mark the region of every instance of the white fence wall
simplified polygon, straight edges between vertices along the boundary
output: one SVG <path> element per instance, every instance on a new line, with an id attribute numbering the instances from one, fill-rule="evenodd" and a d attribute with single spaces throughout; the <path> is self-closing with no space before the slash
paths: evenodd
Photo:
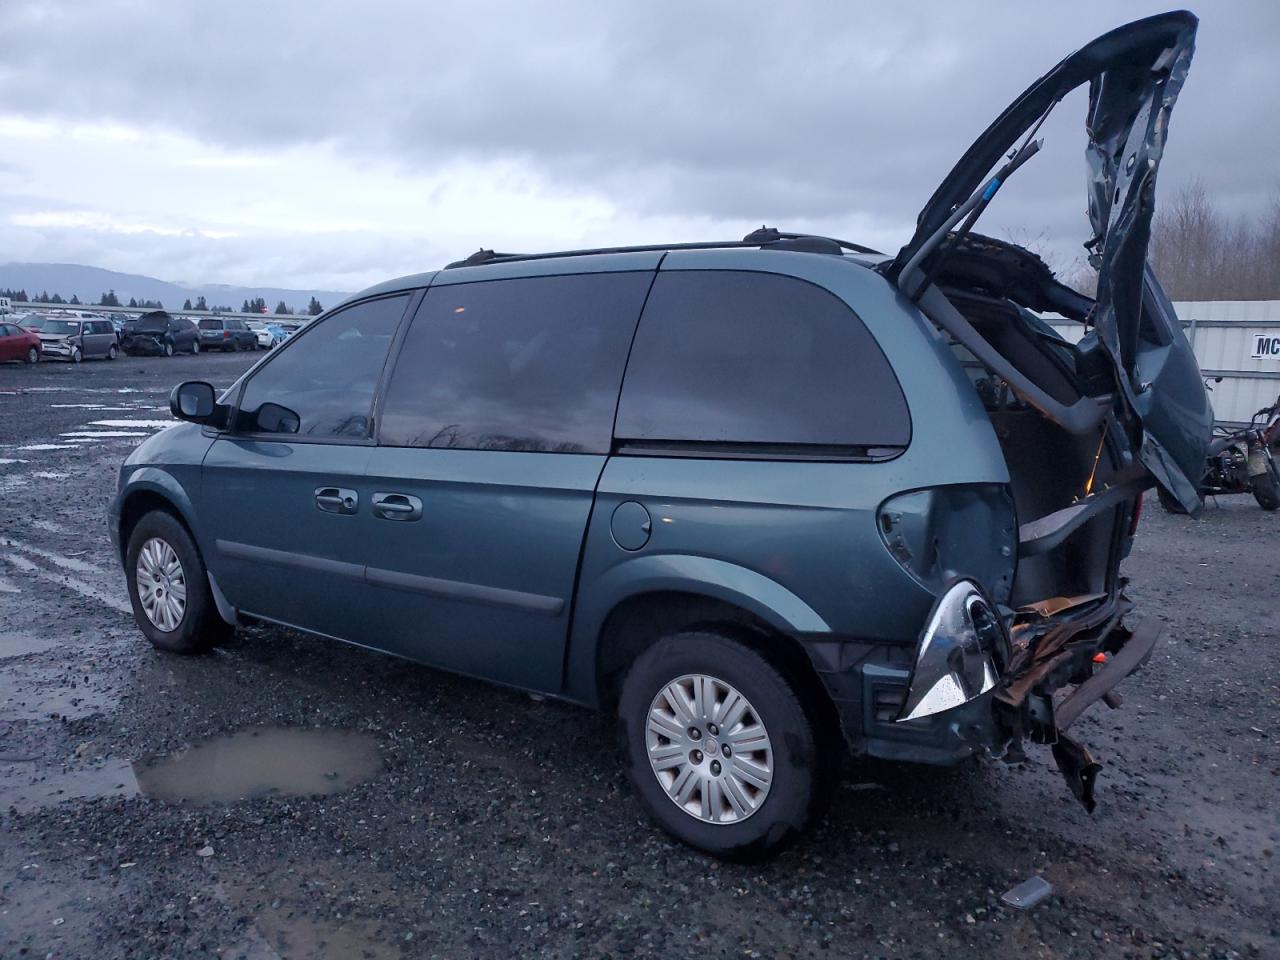
<path id="1" fill-rule="evenodd" d="M 1212 383 L 1211 399 L 1219 424 L 1243 424 L 1257 410 L 1274 402 L 1280 391 L 1280 300 L 1263 301 L 1180 301 L 1173 304 L 1205 377 L 1222 377 L 1221 382 Z M 1068 340 L 1076 342 L 1085 333 L 1082 323 L 1048 315 L 1043 318 Z"/>

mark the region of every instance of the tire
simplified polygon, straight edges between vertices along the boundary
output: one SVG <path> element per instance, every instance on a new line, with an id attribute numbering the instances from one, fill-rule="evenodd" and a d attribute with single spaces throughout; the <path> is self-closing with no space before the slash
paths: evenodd
<path id="1" fill-rule="evenodd" d="M 193 356 L 200 354 L 200 344 L 198 340 L 194 340 L 192 344 L 191 352 Z"/>
<path id="2" fill-rule="evenodd" d="M 240 344 L 239 340 L 233 338 L 231 342 L 230 347 L 231 352 L 240 352 Z"/>
<path id="3" fill-rule="evenodd" d="M 810 824 L 826 792 L 820 778 L 818 738 L 813 721 L 785 676 L 758 652 L 738 640 L 718 633 L 699 631 L 666 636 L 643 652 L 630 668 L 623 684 L 618 708 L 626 771 L 650 817 L 676 839 L 722 859 L 753 860 L 775 852 Z M 734 714 L 735 693 L 748 701 L 746 711 L 733 721 L 737 734 L 720 731 L 708 720 Z M 763 767 L 771 770 L 766 791 L 738 776 L 739 771 L 758 771 Z M 768 750 L 746 750 L 747 744 L 761 744 L 757 732 L 740 741 L 742 725 L 754 731 L 757 723 L 767 734 Z M 689 697 L 698 681 L 700 677 L 713 705 L 700 707 Z M 660 773 L 650 759 L 651 742 L 671 763 Z M 697 813 L 688 810 L 668 790 L 688 794 L 684 802 L 700 809 Z M 673 697 L 684 697 L 685 710 L 673 709 Z M 654 710 L 669 720 L 650 726 Z M 836 769 L 840 763 L 827 763 L 821 769 Z"/>
<path id="4" fill-rule="evenodd" d="M 1250 479 L 1251 490 L 1256 501 L 1264 511 L 1275 511 L 1280 505 L 1280 483 L 1275 474 L 1275 463 L 1268 463 L 1267 471 Z"/>
<path id="5" fill-rule="evenodd" d="M 191 654 L 204 652 L 229 636 L 233 628 L 220 618 L 214 603 L 205 568 L 195 544 L 182 524 L 171 514 L 162 510 L 152 510 L 140 519 L 130 534 L 125 559 L 126 578 L 135 620 L 142 632 L 156 648 L 172 653 Z M 140 598 L 139 578 L 147 575 L 139 569 L 156 569 L 154 559 L 166 557 L 165 547 L 175 556 L 179 566 L 168 582 L 160 584 L 159 606 L 166 612 L 153 618 Z M 185 588 L 185 600 L 178 615 L 174 615 L 175 606 L 164 604 L 164 589 L 180 582 Z M 150 559 L 141 559 L 145 547 Z"/>
<path id="6" fill-rule="evenodd" d="M 175 353 L 174 345 L 172 341 L 166 340 L 163 345 L 163 355 L 167 358 L 173 357 Z"/>
<path id="7" fill-rule="evenodd" d="M 81 349 L 79 346 L 73 348 L 70 358 L 73 363 L 78 363 L 82 362 L 83 356 Z"/>
<path id="8" fill-rule="evenodd" d="M 111 360 L 116 360 L 118 353 L 118 347 L 114 344 L 109 347 L 106 359 Z"/>
<path id="9" fill-rule="evenodd" d="M 1186 510 L 1176 498 L 1162 487 L 1157 486 L 1158 499 L 1161 505 L 1166 512 L 1173 514 L 1183 515 L 1188 514 Z"/>
<path id="10" fill-rule="evenodd" d="M 24 359 L 27 364 L 34 364 L 38 362 L 40 358 L 38 347 L 31 346 L 27 351 Z"/>

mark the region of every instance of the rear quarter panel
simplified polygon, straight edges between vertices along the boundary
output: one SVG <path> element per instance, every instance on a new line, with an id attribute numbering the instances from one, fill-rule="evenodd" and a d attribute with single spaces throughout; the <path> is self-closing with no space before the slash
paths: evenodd
<path id="1" fill-rule="evenodd" d="M 883 501 L 903 491 L 947 484 L 1009 482 L 1007 468 L 988 419 L 970 383 L 938 331 L 880 275 L 842 258 L 776 251 L 730 250 L 670 253 L 661 269 L 757 270 L 792 275 L 818 284 L 843 299 L 865 323 L 894 368 L 910 409 L 913 433 L 908 448 L 894 459 L 875 463 L 775 461 L 615 456 L 605 465 L 586 538 L 567 666 L 566 692 L 580 699 L 595 700 L 595 661 L 599 634 L 612 608 L 632 596 L 659 590 L 683 590 L 737 603 L 786 633 L 839 635 L 886 642 L 913 643 L 934 598 L 889 555 L 877 530 L 876 511 Z M 631 499 L 644 505 L 652 519 L 652 536 L 639 551 L 622 550 L 609 527 L 615 508 Z"/>

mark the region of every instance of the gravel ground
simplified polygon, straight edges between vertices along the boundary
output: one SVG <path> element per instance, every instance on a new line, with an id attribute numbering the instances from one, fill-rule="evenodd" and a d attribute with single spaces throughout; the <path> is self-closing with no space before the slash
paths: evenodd
<path id="1" fill-rule="evenodd" d="M 1021 767 L 977 763 L 952 770 L 857 765 L 837 792 L 828 818 L 776 860 L 761 866 L 725 866 L 672 843 L 650 826 L 622 777 L 610 719 L 277 628 L 247 627 L 215 655 L 187 659 L 153 652 L 133 626 L 103 521 L 120 459 L 167 415 L 167 388 L 186 377 L 228 384 L 252 357 L 208 356 L 0 367 L 0 957 L 505 957 L 509 956 L 1164 957 L 1280 956 L 1280 895 L 1276 882 L 1280 604 L 1280 515 L 1264 514 L 1249 498 L 1225 498 L 1194 521 L 1149 508 L 1127 569 L 1139 607 L 1167 621 L 1167 634 L 1146 669 L 1122 686 L 1123 709 L 1097 708 L 1073 730 L 1104 762 L 1097 814 L 1088 815 L 1072 800 L 1043 748 Z M 1002 891 L 1037 873 L 1053 884 L 1053 896 L 1025 913 L 999 904 Z M 247 786 L 276 791 L 228 802 Z"/>

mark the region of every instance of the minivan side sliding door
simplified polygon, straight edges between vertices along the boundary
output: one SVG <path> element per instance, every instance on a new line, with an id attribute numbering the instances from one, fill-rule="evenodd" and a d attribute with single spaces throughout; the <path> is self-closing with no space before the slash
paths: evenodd
<path id="1" fill-rule="evenodd" d="M 407 331 L 382 404 L 378 443 L 366 471 L 376 532 L 365 574 L 382 624 L 382 646 L 409 657 L 455 671 L 533 689 L 558 691 L 580 550 L 598 479 L 609 453 L 613 421 L 627 353 L 653 273 L 641 270 L 442 283 L 437 277 Z"/>
<path id="2" fill-rule="evenodd" d="M 233 605 L 248 613 L 357 642 L 369 642 L 369 618 L 363 581 L 370 494 L 363 472 L 373 447 L 372 430 L 374 400 L 394 335 L 410 303 L 410 295 L 402 294 L 360 302 L 332 313 L 261 364 L 243 386 L 231 430 L 215 440 L 204 460 L 199 514 L 215 548 L 208 562 L 221 589 Z"/>

